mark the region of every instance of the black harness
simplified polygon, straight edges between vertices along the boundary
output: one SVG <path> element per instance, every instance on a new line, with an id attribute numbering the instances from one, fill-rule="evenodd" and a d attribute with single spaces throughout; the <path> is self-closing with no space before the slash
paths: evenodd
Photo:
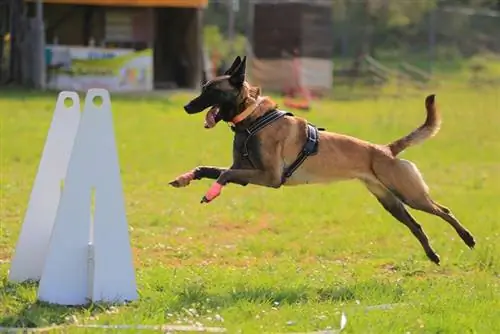
<path id="1" fill-rule="evenodd" d="M 307 139 L 301 151 L 295 161 L 287 167 L 284 170 L 281 183 L 284 184 L 289 177 L 295 172 L 308 157 L 317 154 L 319 142 L 319 131 L 326 130 L 323 128 L 318 128 L 311 123 L 307 123 Z M 260 117 L 247 128 L 243 131 L 247 134 L 243 147 L 243 157 L 248 159 L 253 167 L 253 164 L 249 158 L 249 154 L 247 146 L 249 140 L 258 132 L 275 121 L 285 116 L 295 116 L 291 113 L 282 111 L 276 109 Z M 231 128 L 234 132 L 238 132 L 233 125 Z"/>

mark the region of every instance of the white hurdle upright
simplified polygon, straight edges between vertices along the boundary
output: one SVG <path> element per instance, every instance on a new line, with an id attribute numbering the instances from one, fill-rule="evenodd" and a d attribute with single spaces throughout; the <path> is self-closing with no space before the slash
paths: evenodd
<path id="1" fill-rule="evenodd" d="M 113 126 L 109 91 L 102 89 L 91 89 L 87 93 L 83 112 L 80 117 L 80 105 L 77 93 L 64 91 L 59 94 L 53 118 L 31 194 L 23 225 L 10 268 L 9 280 L 15 282 L 30 280 L 39 280 L 38 300 L 63 305 L 81 305 L 90 302 L 121 302 L 134 300 L 138 298 L 130 245 L 121 178 Z M 72 99 L 72 107 L 65 107 L 65 99 Z M 99 106 L 96 102 L 98 97 L 103 101 Z"/>

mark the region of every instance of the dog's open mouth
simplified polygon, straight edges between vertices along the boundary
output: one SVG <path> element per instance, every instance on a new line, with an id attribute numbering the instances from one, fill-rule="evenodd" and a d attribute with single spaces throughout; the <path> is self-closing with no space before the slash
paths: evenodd
<path id="1" fill-rule="evenodd" d="M 207 129 L 213 128 L 221 119 L 220 115 L 219 114 L 219 106 L 214 106 L 210 108 L 210 109 L 206 114 L 204 126 Z"/>

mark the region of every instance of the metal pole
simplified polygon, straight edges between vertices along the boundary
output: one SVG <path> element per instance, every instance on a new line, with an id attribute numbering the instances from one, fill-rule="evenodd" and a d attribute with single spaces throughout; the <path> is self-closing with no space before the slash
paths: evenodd
<path id="1" fill-rule="evenodd" d="M 197 44 L 196 49 L 197 69 L 199 69 L 195 71 L 195 76 L 193 84 L 193 88 L 197 90 L 201 89 L 202 81 L 202 70 L 206 70 L 204 64 L 204 57 L 203 28 L 203 17 L 204 13 L 203 9 L 199 8 L 196 11 L 196 36 Z"/>
<path id="2" fill-rule="evenodd" d="M 35 57 L 34 64 L 34 85 L 36 89 L 45 90 L 46 86 L 46 75 L 45 52 L 45 32 L 43 16 L 43 4 L 42 0 L 37 0 L 36 5 L 36 16 L 34 28 L 35 43 L 34 53 Z"/>
<path id="3" fill-rule="evenodd" d="M 228 28 L 227 35 L 228 33 L 229 51 L 229 56 L 232 57 L 234 56 L 234 28 L 235 20 L 234 1 L 232 0 L 227 0 L 228 2 Z"/>
<path id="4" fill-rule="evenodd" d="M 254 57 L 253 46 L 253 37 L 254 15 L 254 5 L 253 0 L 248 0 L 247 15 L 246 37 L 246 41 L 245 50 L 247 58 L 247 69 L 247 76 L 252 79 L 253 72 L 252 70 Z"/>
<path id="5" fill-rule="evenodd" d="M 247 23 L 247 39 L 250 49 L 253 46 L 253 37 L 254 19 L 254 15 L 255 5 L 253 1 L 254 0 L 248 0 L 248 9 L 247 14 L 248 12 Z M 254 51 L 251 49 L 248 51 Z"/>

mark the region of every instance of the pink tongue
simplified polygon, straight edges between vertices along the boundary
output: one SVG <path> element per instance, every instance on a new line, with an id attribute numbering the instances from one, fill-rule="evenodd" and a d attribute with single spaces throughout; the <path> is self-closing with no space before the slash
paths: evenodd
<path id="1" fill-rule="evenodd" d="M 216 108 L 211 108 L 207 113 L 205 118 L 205 122 L 204 127 L 208 129 L 208 128 L 212 128 L 216 125 L 215 118 L 215 117 L 217 110 Z"/>

